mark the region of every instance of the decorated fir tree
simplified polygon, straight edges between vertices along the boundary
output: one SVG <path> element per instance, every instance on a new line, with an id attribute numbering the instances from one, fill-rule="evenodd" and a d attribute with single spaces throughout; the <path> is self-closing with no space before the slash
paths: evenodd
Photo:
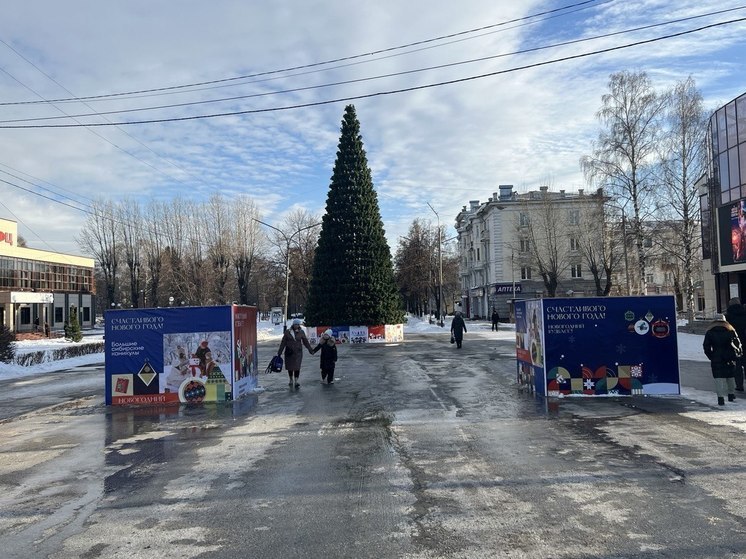
<path id="1" fill-rule="evenodd" d="M 327 198 L 318 245 L 315 256 L 306 309 L 306 323 L 313 325 L 376 325 L 402 323 L 403 317 L 399 294 L 394 277 L 391 254 L 386 238 L 378 204 L 354 106 L 349 104 L 345 109 L 336 159 Z"/>

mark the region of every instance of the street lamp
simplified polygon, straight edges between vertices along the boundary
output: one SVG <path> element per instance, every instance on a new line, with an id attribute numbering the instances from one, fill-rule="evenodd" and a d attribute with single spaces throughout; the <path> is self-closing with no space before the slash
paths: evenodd
<path id="1" fill-rule="evenodd" d="M 606 204 L 620 211 L 622 219 L 623 247 L 623 251 L 625 267 L 626 293 L 627 297 L 631 294 L 631 290 L 629 270 L 627 246 L 627 238 L 626 215 L 623 207 L 607 201 Z"/>
<path id="2" fill-rule="evenodd" d="M 281 229 L 255 218 L 252 219 L 257 222 L 276 231 L 282 236 L 286 243 L 286 256 L 285 279 L 284 301 L 283 308 L 283 333 L 287 328 L 288 309 L 289 289 L 290 259 L 290 246 L 293 238 L 301 232 L 312 228 L 322 224 L 319 222 L 300 228 L 294 232 L 289 237 Z"/>
<path id="3" fill-rule="evenodd" d="M 438 289 L 439 287 L 437 304 L 438 320 L 438 324 L 442 327 L 444 326 L 441 309 L 442 301 L 442 262 L 441 239 L 441 230 L 440 226 L 439 215 L 430 204 L 431 203 L 427 202 L 428 207 L 431 209 L 436 216 L 437 220 L 438 236 L 438 252 L 439 270 Z"/>

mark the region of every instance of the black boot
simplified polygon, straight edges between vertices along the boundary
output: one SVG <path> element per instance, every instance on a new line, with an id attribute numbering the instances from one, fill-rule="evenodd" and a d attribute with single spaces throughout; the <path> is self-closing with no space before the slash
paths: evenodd
<path id="1" fill-rule="evenodd" d="M 731 402 L 735 401 L 736 400 L 735 395 L 736 394 L 728 394 L 728 401 Z"/>
<path id="2" fill-rule="evenodd" d="M 720 406 L 724 406 L 724 397 L 718 397 L 718 405 Z"/>

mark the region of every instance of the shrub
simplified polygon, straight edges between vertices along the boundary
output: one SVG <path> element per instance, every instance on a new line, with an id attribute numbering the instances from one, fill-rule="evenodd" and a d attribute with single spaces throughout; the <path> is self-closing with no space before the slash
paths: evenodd
<path id="1" fill-rule="evenodd" d="M 13 361 L 15 354 L 15 337 L 11 330 L 6 325 L 0 325 L 0 362 L 5 362 L 7 363 Z"/>

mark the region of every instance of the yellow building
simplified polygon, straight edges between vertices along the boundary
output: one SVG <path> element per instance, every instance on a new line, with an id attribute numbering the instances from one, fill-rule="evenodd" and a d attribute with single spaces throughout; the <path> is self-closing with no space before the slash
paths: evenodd
<path id="1" fill-rule="evenodd" d="M 46 322 L 52 330 L 61 330 L 69 318 L 70 308 L 74 306 L 78 309 L 78 318 L 82 328 L 91 328 L 95 323 L 94 260 L 90 258 L 17 246 L 17 222 L 0 219 L 0 321 L 15 332 L 32 332 L 37 329 L 43 331 Z"/>

